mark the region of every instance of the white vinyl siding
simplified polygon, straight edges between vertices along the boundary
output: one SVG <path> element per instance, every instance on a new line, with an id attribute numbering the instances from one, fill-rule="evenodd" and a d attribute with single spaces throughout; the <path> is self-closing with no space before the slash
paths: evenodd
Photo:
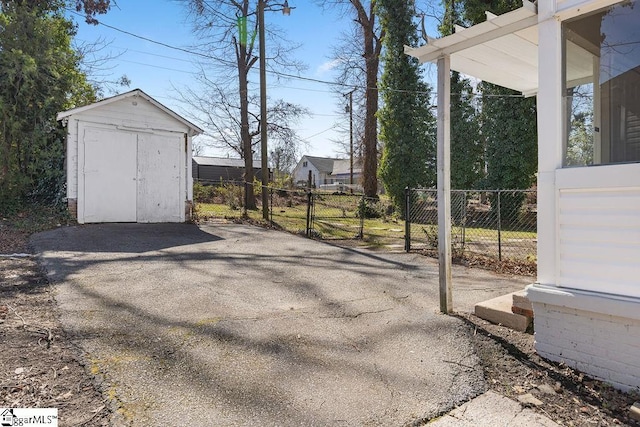
<path id="1" fill-rule="evenodd" d="M 80 122 L 84 124 L 111 125 L 120 130 L 135 132 L 141 130 L 151 132 L 155 130 L 166 132 L 176 132 L 182 136 L 189 131 L 188 127 L 168 115 L 143 98 L 139 97 L 129 97 L 97 108 L 84 111 L 70 117 L 68 125 L 68 144 L 67 161 L 68 179 L 67 198 L 77 198 L 78 184 L 76 174 L 68 174 L 78 169 L 78 139 L 79 131 L 78 127 Z M 190 163 L 185 167 L 191 167 Z"/>
<path id="2" fill-rule="evenodd" d="M 631 297 L 640 297 L 640 221 L 640 165 L 611 165 L 609 166 L 587 168 L 578 173 L 578 169 L 558 171 L 558 202 L 557 233 L 558 257 L 557 286 Z"/>

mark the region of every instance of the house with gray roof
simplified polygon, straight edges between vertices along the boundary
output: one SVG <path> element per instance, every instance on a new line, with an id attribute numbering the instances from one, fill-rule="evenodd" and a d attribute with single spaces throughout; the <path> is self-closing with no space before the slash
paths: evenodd
<path id="1" fill-rule="evenodd" d="M 306 186 L 309 178 L 309 173 L 311 173 L 311 183 L 313 188 L 322 188 L 325 186 L 330 186 L 336 184 L 350 184 L 350 159 L 339 159 L 310 156 L 304 155 L 295 167 L 292 175 L 294 183 L 298 185 Z M 361 167 L 359 163 L 354 162 L 353 176 L 355 186 L 359 184 L 361 173 Z"/>

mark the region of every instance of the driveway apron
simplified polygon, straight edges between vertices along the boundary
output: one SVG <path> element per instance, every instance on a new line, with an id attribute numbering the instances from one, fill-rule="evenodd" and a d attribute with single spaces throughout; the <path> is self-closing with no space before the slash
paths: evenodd
<path id="1" fill-rule="evenodd" d="M 132 425 L 213 426 L 316 426 L 409 425 L 442 413 L 484 391 L 482 371 L 469 339 L 469 331 L 460 319 L 439 314 L 437 263 L 416 255 L 390 254 L 342 248 L 281 232 L 243 225 L 108 224 L 61 228 L 33 236 L 32 243 L 54 287 L 63 325 L 80 347 L 90 371 L 102 384 L 106 394 L 120 414 L 119 423 Z M 470 288 L 466 299 L 461 302 L 466 309 L 476 302 L 523 286 L 482 272 L 460 280 Z"/>

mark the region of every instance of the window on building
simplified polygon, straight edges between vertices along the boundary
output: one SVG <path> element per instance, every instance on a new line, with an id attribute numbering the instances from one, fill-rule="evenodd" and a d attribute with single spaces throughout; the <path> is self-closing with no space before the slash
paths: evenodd
<path id="1" fill-rule="evenodd" d="M 566 124 L 566 140 L 564 146 L 564 167 L 580 166 L 640 161 L 640 24 L 640 3 L 636 0 L 620 3 L 599 11 L 563 23 L 564 45 L 564 93 Z"/>
<path id="2" fill-rule="evenodd" d="M 308 166 L 308 162 L 306 161 L 303 162 L 303 167 L 307 167 Z"/>

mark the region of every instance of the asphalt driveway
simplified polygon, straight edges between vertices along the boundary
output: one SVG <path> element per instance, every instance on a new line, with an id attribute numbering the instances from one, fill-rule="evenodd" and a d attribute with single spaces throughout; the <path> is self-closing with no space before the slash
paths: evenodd
<path id="1" fill-rule="evenodd" d="M 481 367 L 470 343 L 467 328 L 458 318 L 438 314 L 437 263 L 417 255 L 392 254 L 346 249 L 284 233 L 244 225 L 110 224 L 61 228 L 35 235 L 31 242 L 53 283 L 63 325 L 83 350 L 90 371 L 103 382 L 106 394 L 119 409 L 122 423 L 138 426 L 233 426 L 260 425 L 264 426 L 405 425 L 433 417 L 484 391 Z M 526 281 L 501 277 L 478 270 L 454 268 L 454 303 L 459 311 L 471 310 L 473 303 L 522 288 Z"/>

